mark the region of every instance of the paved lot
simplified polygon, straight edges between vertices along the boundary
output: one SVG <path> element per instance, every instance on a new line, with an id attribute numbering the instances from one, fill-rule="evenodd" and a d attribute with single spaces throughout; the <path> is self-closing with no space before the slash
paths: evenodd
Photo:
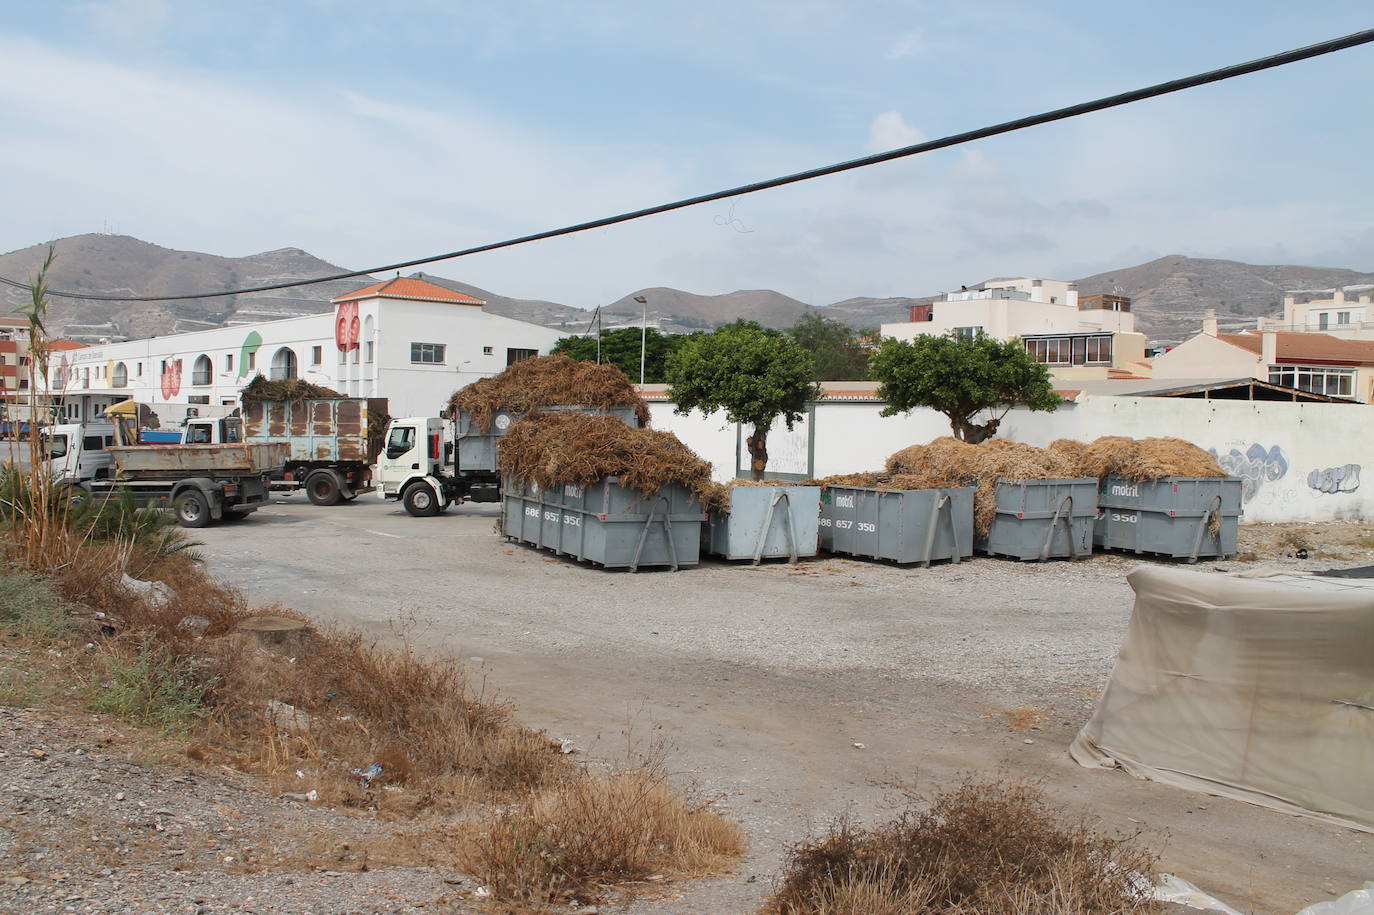
<path id="1" fill-rule="evenodd" d="M 894 779 L 936 792 L 966 773 L 1003 771 L 1040 780 L 1054 800 L 1121 830 L 1143 829 L 1166 845 L 1164 866 L 1251 912 L 1287 912 L 1361 885 L 1374 854 L 1372 837 L 1244 805 L 1077 767 L 1065 752 L 1111 668 L 1131 607 L 1125 558 L 1029 565 L 983 559 L 922 570 L 835 559 L 754 567 L 710 563 L 681 572 L 610 573 L 508 543 L 494 533 L 496 506 L 467 506 L 434 519 L 412 519 L 394 505 L 366 495 L 353 504 L 321 509 L 294 495 L 240 524 L 199 531 L 214 572 L 238 583 L 258 602 L 274 601 L 389 638 L 407 636 L 427 648 L 468 657 L 475 679 L 513 699 L 524 721 L 571 739 L 592 756 L 623 757 L 627 740 L 668 739 L 675 771 L 717 795 L 750 833 L 751 853 L 740 873 L 672 899 L 642 904 L 644 911 L 746 911 L 761 898 L 786 846 L 847 810 L 869 819 L 884 815 Z M 1037 730 L 1015 730 L 1009 713 L 1020 708 L 1045 714 Z"/>

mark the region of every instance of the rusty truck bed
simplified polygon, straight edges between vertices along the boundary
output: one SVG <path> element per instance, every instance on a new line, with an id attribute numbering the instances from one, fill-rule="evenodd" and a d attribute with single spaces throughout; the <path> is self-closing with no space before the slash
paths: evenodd
<path id="1" fill-rule="evenodd" d="M 136 476 L 155 476 L 176 477 L 254 475 L 274 472 L 283 467 L 289 453 L 289 445 L 283 442 L 250 442 L 241 444 L 192 445 L 158 445 L 112 446 L 107 449 L 114 460 L 117 478 L 124 479 Z"/>

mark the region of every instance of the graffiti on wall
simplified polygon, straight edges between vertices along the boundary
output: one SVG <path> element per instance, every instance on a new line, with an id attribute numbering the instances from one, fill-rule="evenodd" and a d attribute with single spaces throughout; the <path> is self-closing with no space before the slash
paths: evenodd
<path id="1" fill-rule="evenodd" d="M 1223 455 L 1214 448 L 1209 450 L 1226 473 L 1242 478 L 1242 497 L 1244 502 L 1250 502 L 1266 483 L 1272 483 L 1284 477 L 1289 469 L 1289 464 L 1279 445 L 1274 445 L 1268 448 L 1258 443 L 1251 443 L 1244 452 L 1234 447 Z"/>
<path id="2" fill-rule="evenodd" d="M 1307 477 L 1308 486 L 1315 491 L 1327 494 L 1350 493 L 1359 490 L 1361 464 L 1350 463 L 1341 466 L 1312 470 Z"/>

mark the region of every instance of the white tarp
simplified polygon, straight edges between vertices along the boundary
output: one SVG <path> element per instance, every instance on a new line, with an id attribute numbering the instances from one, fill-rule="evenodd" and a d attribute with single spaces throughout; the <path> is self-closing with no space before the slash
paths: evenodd
<path id="1" fill-rule="evenodd" d="M 1374 832 L 1374 581 L 1288 576 L 1261 579 L 1143 566 L 1127 576 L 1137 595 L 1131 621 L 1117 664 L 1095 712 L 1069 749 L 1081 766 L 1119 765 L 1132 774 L 1179 787 L 1237 799 Z"/>

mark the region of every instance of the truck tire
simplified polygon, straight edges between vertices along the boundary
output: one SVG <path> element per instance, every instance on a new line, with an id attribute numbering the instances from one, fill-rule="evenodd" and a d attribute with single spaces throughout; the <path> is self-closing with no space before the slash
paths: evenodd
<path id="1" fill-rule="evenodd" d="M 186 492 L 178 498 L 175 504 L 175 514 L 180 526 L 187 528 L 202 528 L 208 525 L 211 520 L 210 505 L 204 494 L 197 490 L 191 490 Z"/>
<path id="2" fill-rule="evenodd" d="M 425 483 L 412 484 L 405 492 L 402 501 L 407 512 L 414 517 L 429 517 L 436 516 L 441 510 L 441 503 L 431 487 Z"/>
<path id="3" fill-rule="evenodd" d="M 323 506 L 331 506 L 337 504 L 341 501 L 341 488 L 338 481 L 332 473 L 327 471 L 320 471 L 309 476 L 306 481 L 305 486 L 308 498 L 313 504 Z"/>

